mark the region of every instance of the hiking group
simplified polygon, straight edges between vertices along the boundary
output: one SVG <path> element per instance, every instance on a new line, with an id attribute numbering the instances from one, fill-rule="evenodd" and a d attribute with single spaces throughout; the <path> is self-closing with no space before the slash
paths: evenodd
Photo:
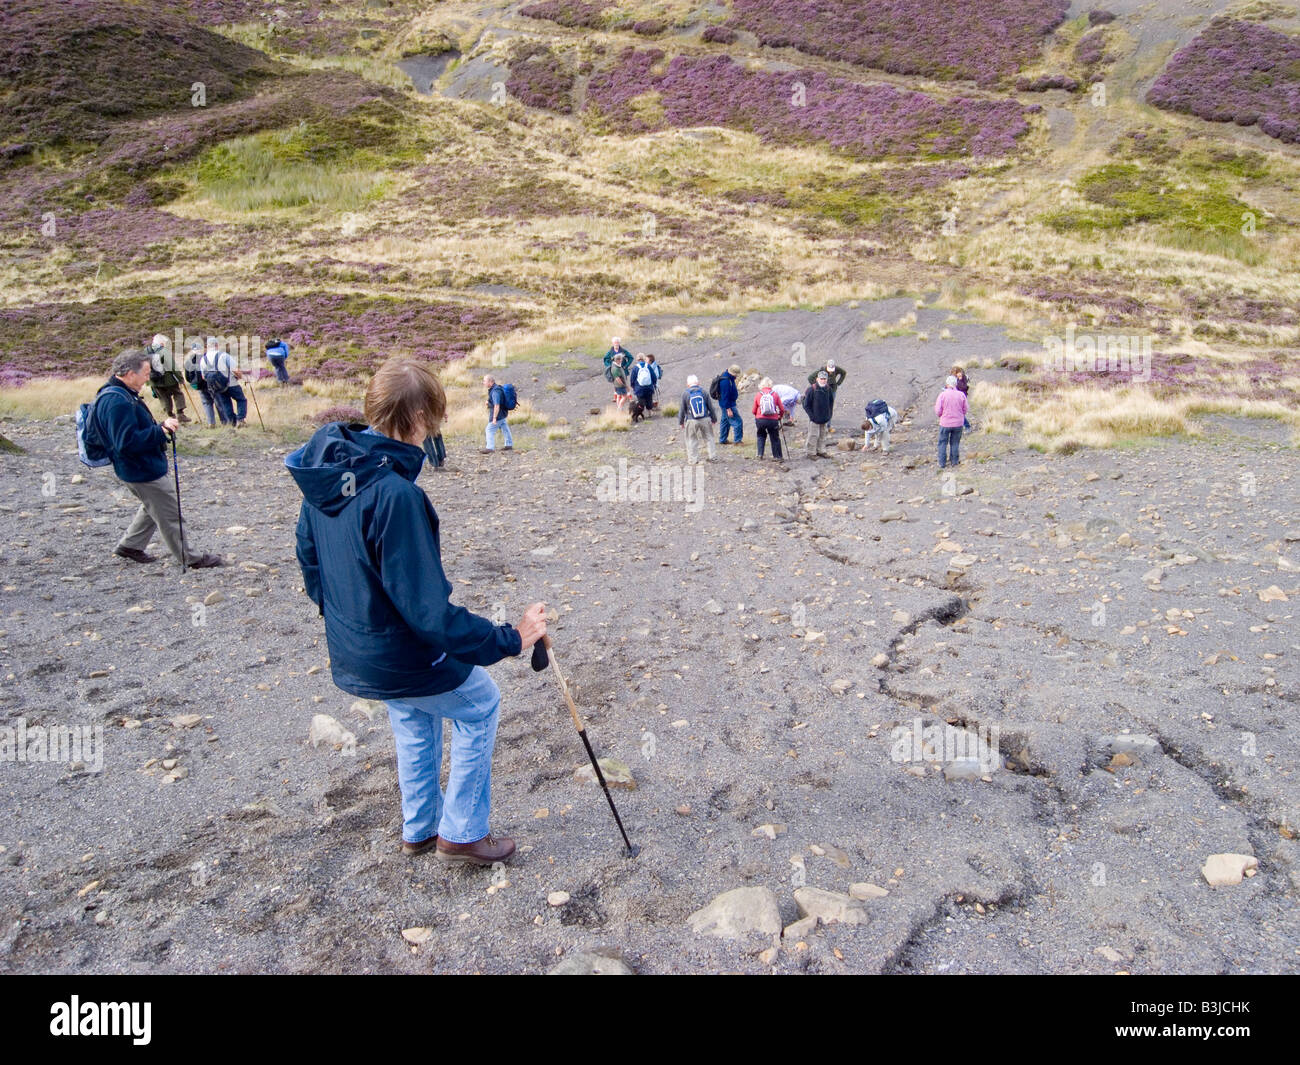
<path id="1" fill-rule="evenodd" d="M 837 394 L 848 375 L 833 359 L 809 373 L 805 390 L 761 376 L 750 410 L 755 429 L 757 458 L 762 461 L 770 450 L 771 460 L 780 463 L 791 455 L 781 430 L 794 425 L 794 413 L 801 408 L 809 420 L 803 450 L 808 459 L 829 458 L 828 446 Z M 684 430 L 688 463 L 701 462 L 701 444 L 706 449 L 708 462 L 717 459 L 713 428 L 718 427 L 717 445 L 741 445 L 745 434 L 739 396 L 758 374 L 747 375 L 734 363 L 714 377 L 706 390 L 696 374 L 688 374 L 677 412 L 679 427 Z M 614 407 L 620 411 L 633 395 L 632 421 L 640 420 L 641 411 L 655 410 L 663 369 L 653 355 L 638 355 L 635 362 L 616 336 L 604 357 L 605 378 L 614 384 Z M 970 429 L 967 398 L 969 383 L 962 366 L 954 366 L 934 405 L 939 424 L 939 468 L 960 464 L 959 444 L 963 429 Z M 898 410 L 883 399 L 875 398 L 865 404 L 862 449 L 890 453 L 892 433 L 901 420 Z"/>

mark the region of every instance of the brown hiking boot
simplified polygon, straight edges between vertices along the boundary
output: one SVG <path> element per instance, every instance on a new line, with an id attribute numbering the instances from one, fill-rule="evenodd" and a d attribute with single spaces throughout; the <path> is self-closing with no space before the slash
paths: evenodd
<path id="1" fill-rule="evenodd" d="M 219 567 L 225 564 L 220 555 L 212 554 L 203 554 L 188 563 L 188 568 L 208 568 Z"/>
<path id="2" fill-rule="evenodd" d="M 417 843 L 413 843 L 403 840 L 401 847 L 402 853 L 407 856 L 415 856 L 425 852 L 435 847 L 438 841 L 438 836 L 435 834 L 427 839 Z"/>
<path id="3" fill-rule="evenodd" d="M 139 549 L 118 547 L 114 553 L 120 557 L 126 558 L 138 563 L 151 563 L 157 561 L 156 557 L 148 554 L 144 551 Z"/>
<path id="4" fill-rule="evenodd" d="M 454 843 L 441 839 L 437 841 L 436 857 L 443 862 L 470 864 L 487 866 L 508 860 L 515 851 L 515 842 L 509 837 L 495 838 L 490 834 L 479 840 L 471 843 Z"/>

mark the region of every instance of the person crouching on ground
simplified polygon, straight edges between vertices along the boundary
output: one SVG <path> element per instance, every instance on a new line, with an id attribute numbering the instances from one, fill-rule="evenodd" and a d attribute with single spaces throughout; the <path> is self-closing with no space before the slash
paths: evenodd
<path id="1" fill-rule="evenodd" d="M 371 427 L 330 422 L 284 462 L 304 496 L 297 528 L 297 553 L 306 591 L 323 616 L 334 683 L 348 694 L 386 702 L 395 740 L 403 822 L 402 851 L 411 856 L 434 848 L 440 861 L 486 865 L 507 860 L 516 849 L 513 840 L 490 833 L 491 764 L 499 716 L 500 690 L 484 667 L 527 650 L 546 634 L 545 603 L 530 605 L 518 626 L 498 625 L 450 602 L 451 586 L 442 570 L 438 514 L 415 482 L 425 458 L 420 445 L 442 422 L 447 404 L 442 386 L 426 363 L 397 356 L 379 368 L 366 391 L 365 413 Z M 439 786 L 443 717 L 455 722 L 446 794 Z"/>
<path id="2" fill-rule="evenodd" d="M 779 462 L 783 460 L 780 433 L 781 420 L 785 411 L 781 400 L 774 390 L 772 380 L 766 377 L 761 380 L 759 390 L 755 397 L 752 413 L 755 419 L 757 439 L 757 455 L 760 461 L 764 456 L 765 440 L 770 440 L 773 460 Z"/>
<path id="3" fill-rule="evenodd" d="M 772 387 L 783 405 L 784 413 L 781 424 L 785 426 L 793 426 L 793 414 L 799 405 L 800 393 L 794 386 L 787 384 L 779 384 Z"/>
<path id="4" fill-rule="evenodd" d="M 864 451 L 879 447 L 883 455 L 889 453 L 891 433 L 898 419 L 898 411 L 883 400 L 872 400 L 865 409 L 866 417 L 862 427 L 865 431 L 863 446 Z"/>
<path id="5" fill-rule="evenodd" d="M 487 391 L 488 424 L 486 429 L 485 446 L 480 453 L 487 454 L 493 453 L 495 449 L 497 430 L 501 432 L 505 451 L 513 451 L 513 440 L 507 420 L 506 398 L 504 390 L 491 375 L 484 375 L 483 384 Z"/>
<path id="6" fill-rule="evenodd" d="M 967 411 L 967 403 L 965 395 L 957 388 L 957 378 L 951 375 L 946 378 L 946 386 L 936 399 L 935 413 L 939 420 L 938 463 L 940 469 L 944 469 L 949 462 L 954 466 L 960 465 L 959 446 Z"/>
<path id="7" fill-rule="evenodd" d="M 101 435 L 111 455 L 115 475 L 142 504 L 115 550 L 117 555 L 142 564 L 157 561 L 145 551 L 156 530 L 175 559 L 194 569 L 223 565 L 219 555 L 189 552 L 181 536 L 179 504 L 173 479 L 169 475 L 166 451 L 168 436 L 178 430 L 178 420 L 169 417 L 159 425 L 138 393 L 152 373 L 151 357 L 142 349 L 123 351 L 113 362 L 110 380 L 100 389 L 92 411 Z"/>

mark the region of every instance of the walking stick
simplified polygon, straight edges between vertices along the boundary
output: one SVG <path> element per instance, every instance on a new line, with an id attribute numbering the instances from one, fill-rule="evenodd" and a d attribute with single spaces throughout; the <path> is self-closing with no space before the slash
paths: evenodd
<path id="1" fill-rule="evenodd" d="M 253 400 L 255 408 L 257 412 L 261 428 L 264 432 L 266 429 L 260 410 L 260 406 L 257 402 L 251 376 L 249 382 L 249 389 L 250 395 Z"/>
<path id="2" fill-rule="evenodd" d="M 634 858 L 640 853 L 640 847 L 631 844 L 620 818 L 610 791 L 586 733 L 585 727 L 554 654 L 549 636 L 544 636 L 541 641 L 534 643 L 531 662 L 533 670 L 539 672 L 545 669 L 548 663 L 548 650 L 551 650 L 550 661 L 559 687 L 590 760 L 596 776 L 603 790 L 627 849 L 627 856 Z"/>
<path id="3" fill-rule="evenodd" d="M 186 561 L 187 551 L 184 540 L 183 523 L 180 496 L 179 473 L 176 449 L 176 435 L 172 431 L 169 435 L 171 440 L 178 514 L 178 526 L 181 544 L 181 555 L 182 573 L 186 573 Z"/>

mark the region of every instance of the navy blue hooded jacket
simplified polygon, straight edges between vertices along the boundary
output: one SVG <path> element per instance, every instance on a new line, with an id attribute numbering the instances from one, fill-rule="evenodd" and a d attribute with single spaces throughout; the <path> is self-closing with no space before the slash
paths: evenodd
<path id="1" fill-rule="evenodd" d="M 511 625 L 497 625 L 450 602 L 451 587 L 441 565 L 438 518 L 425 493 L 414 484 L 425 456 L 421 449 L 353 424 L 329 423 L 284 462 L 305 497 L 297 528 L 297 554 L 307 593 L 323 613 L 334 684 L 350 694 L 381 700 L 422 697 L 452 691 L 465 681 L 474 665 L 488 665 L 521 652 L 521 636 Z"/>
<path id="2" fill-rule="evenodd" d="M 115 376 L 100 388 L 93 410 L 97 426 L 111 454 L 115 473 L 122 482 L 140 483 L 153 481 L 168 475 L 168 464 L 166 456 L 167 434 L 155 420 L 148 406 L 137 394 Z"/>
<path id="3" fill-rule="evenodd" d="M 720 374 L 719 387 L 719 405 L 724 411 L 736 408 L 738 401 L 738 391 L 735 378 L 728 370 Z"/>

